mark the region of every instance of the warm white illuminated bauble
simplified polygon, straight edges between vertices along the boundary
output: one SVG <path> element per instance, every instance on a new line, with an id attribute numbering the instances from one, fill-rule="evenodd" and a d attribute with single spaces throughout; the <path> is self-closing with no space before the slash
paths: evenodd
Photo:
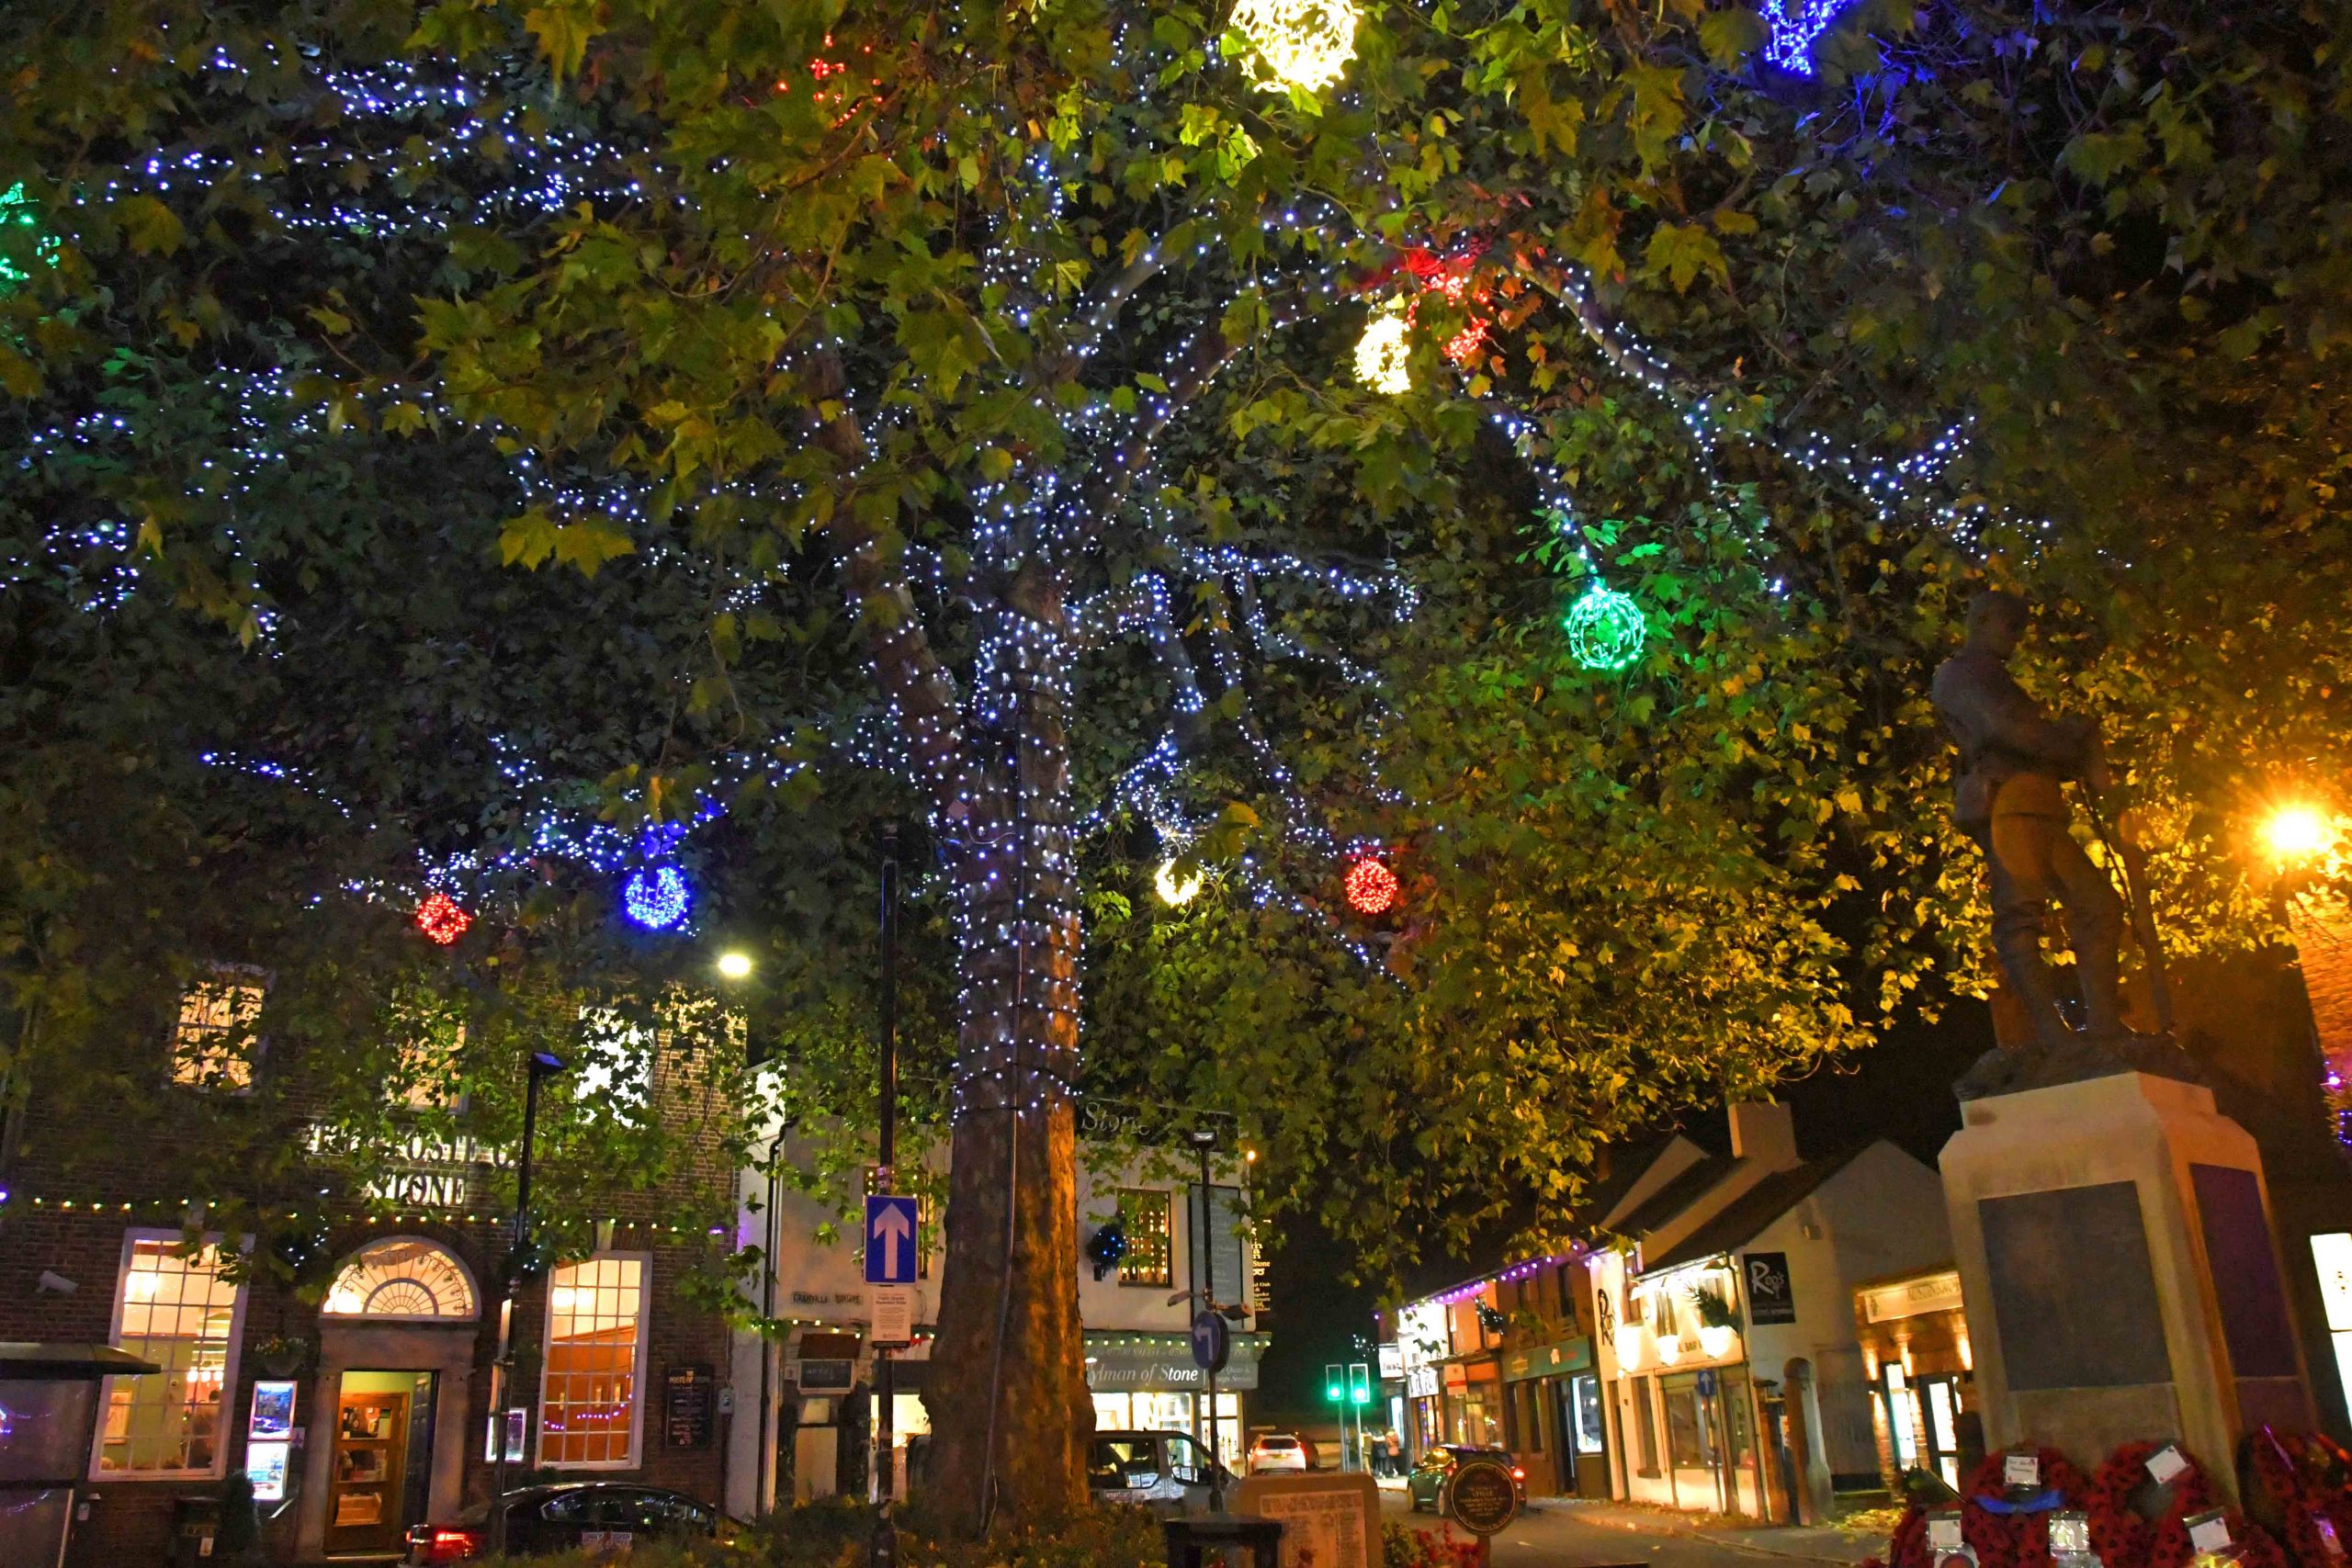
<path id="1" fill-rule="evenodd" d="M 1408 364 L 1408 324 L 1404 303 L 1392 299 L 1374 311 L 1356 346 L 1355 367 L 1359 379 L 1374 389 L 1389 395 L 1408 392 L 1411 386 Z"/>
<path id="2" fill-rule="evenodd" d="M 1238 0 L 1228 25 L 1250 42 L 1254 51 L 1247 68 L 1259 85 L 1270 91 L 1319 90 L 1338 81 L 1354 52 L 1354 37 L 1361 13 L 1355 0 Z"/>
<path id="3" fill-rule="evenodd" d="M 1199 893 L 1204 884 L 1204 873 L 1196 870 L 1190 877 L 1180 882 L 1175 875 L 1175 861 L 1170 859 L 1162 861 L 1157 871 L 1155 878 L 1156 890 L 1162 902 L 1170 907 L 1182 907 Z"/>

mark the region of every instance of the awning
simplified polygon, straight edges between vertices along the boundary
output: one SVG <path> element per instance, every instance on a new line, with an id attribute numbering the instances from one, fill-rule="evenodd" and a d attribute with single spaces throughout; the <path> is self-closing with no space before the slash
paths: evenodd
<path id="1" fill-rule="evenodd" d="M 0 1341 L 0 1380 L 52 1381 L 96 1378 L 111 1375 L 138 1375 L 158 1373 L 163 1368 L 114 1347 L 88 1342 L 39 1342 Z"/>

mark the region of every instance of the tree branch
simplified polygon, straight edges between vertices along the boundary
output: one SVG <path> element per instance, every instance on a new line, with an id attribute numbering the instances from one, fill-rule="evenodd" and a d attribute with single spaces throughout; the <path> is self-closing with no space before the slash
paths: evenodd
<path id="1" fill-rule="evenodd" d="M 953 682 L 941 666 L 915 603 L 902 552 L 886 552 L 880 530 L 862 520 L 855 507 L 838 504 L 823 528 L 851 595 L 858 605 L 879 691 L 894 709 L 918 779 L 942 811 L 951 806 L 962 752 L 961 721 Z M 865 432 L 845 406 L 846 378 L 837 352 L 823 349 L 811 356 L 803 382 L 813 408 L 829 401 L 845 404 L 830 421 L 811 415 L 812 439 L 854 474 L 870 456 Z"/>

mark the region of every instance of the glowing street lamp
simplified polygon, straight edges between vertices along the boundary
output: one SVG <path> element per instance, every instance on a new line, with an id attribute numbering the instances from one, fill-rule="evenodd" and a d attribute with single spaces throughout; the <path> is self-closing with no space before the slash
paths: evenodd
<path id="1" fill-rule="evenodd" d="M 2283 864 L 2308 862 L 2323 857 L 2334 848 L 2337 835 L 2335 826 L 2327 814 L 2308 804 L 2296 803 L 2278 807 L 2261 826 L 2261 836 L 2272 857 Z"/>
<path id="2" fill-rule="evenodd" d="M 752 973 L 753 962 L 748 954 L 739 950 L 729 950 L 718 956 L 715 966 L 721 977 L 730 980 L 742 980 Z"/>

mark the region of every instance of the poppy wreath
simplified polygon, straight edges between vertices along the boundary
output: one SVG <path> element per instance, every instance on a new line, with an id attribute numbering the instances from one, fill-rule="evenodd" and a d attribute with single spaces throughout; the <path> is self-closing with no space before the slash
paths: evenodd
<path id="1" fill-rule="evenodd" d="M 1928 1543 L 1926 1511 L 1916 1501 L 1909 1504 L 1890 1536 L 1887 1559 L 1883 1562 L 1875 1557 L 1866 1560 L 1863 1568 L 1933 1568 Z"/>
<path id="2" fill-rule="evenodd" d="M 1974 1551 L 1983 1568 L 2049 1568 L 2048 1512 L 2011 1513 L 1987 1504 L 1999 1504 L 2005 1495 L 2005 1461 L 2015 1450 L 1988 1454 L 1964 1487 L 1962 1519 L 1963 1539 Z M 2051 1448 L 2036 1449 L 2042 1490 L 2059 1494 L 2058 1506 L 2074 1509 L 2086 1507 L 2087 1479 L 2063 1454 Z"/>
<path id="3" fill-rule="evenodd" d="M 2334 1524 L 2340 1542 L 2352 1520 L 2352 1499 L 2342 1485 L 2329 1483 L 2328 1473 L 2337 1455 L 2331 1445 L 2320 1447 L 2296 1434 L 2276 1434 L 2267 1429 L 2250 1438 L 2247 1445 L 2255 1485 L 2260 1489 L 2266 1517 L 2282 1521 L 2285 1552 L 2299 1568 L 2334 1568 L 2342 1560 L 2327 1551 L 2317 1521 L 2324 1517 Z"/>
<path id="4" fill-rule="evenodd" d="M 2185 1450 L 2179 1451 L 2188 1469 L 2172 1480 L 2166 1512 L 2154 1522 L 2143 1518 L 2131 1506 L 2132 1495 L 2149 1477 L 2145 1461 L 2166 1445 L 2139 1440 L 2120 1446 L 2098 1469 L 2091 1478 L 2086 1509 L 2093 1551 L 2107 1568 L 2184 1568 L 2192 1556 L 2185 1518 L 2214 1506 L 2211 1485 L 2203 1470 Z"/>

